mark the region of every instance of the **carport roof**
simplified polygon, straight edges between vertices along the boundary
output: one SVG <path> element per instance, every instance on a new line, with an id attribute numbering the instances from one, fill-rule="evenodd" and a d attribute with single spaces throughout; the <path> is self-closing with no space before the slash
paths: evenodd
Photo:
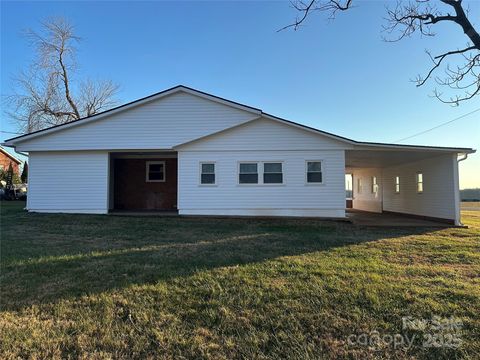
<path id="1" fill-rule="evenodd" d="M 389 166 L 394 166 L 426 159 L 433 158 L 440 155 L 462 153 L 457 149 L 433 148 L 435 147 L 419 148 L 411 147 L 401 148 L 397 147 L 397 148 L 385 146 L 385 147 L 370 148 L 366 147 L 365 148 L 359 147 L 352 150 L 345 150 L 345 166 L 348 168 L 379 168 Z M 463 153 L 467 154 L 475 151 L 464 151 Z"/>

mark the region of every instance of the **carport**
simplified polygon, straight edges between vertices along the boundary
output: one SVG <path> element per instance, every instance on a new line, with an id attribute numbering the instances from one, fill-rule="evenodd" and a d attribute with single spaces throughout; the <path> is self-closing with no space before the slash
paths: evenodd
<path id="1" fill-rule="evenodd" d="M 435 147 L 400 145 L 378 144 L 373 143 L 359 146 L 345 152 L 345 173 L 351 181 L 351 201 L 347 201 L 351 210 L 347 209 L 347 216 L 354 222 L 361 224 L 384 224 L 414 226 L 424 226 L 444 224 L 461 225 L 460 218 L 460 206 L 458 162 L 464 160 L 468 154 L 475 151 L 471 149 Z"/>

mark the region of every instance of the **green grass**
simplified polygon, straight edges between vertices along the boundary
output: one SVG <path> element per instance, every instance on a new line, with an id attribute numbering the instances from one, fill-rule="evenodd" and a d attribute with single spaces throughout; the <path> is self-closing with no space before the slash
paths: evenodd
<path id="1" fill-rule="evenodd" d="M 480 212 L 464 211 L 464 221 L 469 225 L 469 229 L 361 228 L 346 223 L 309 220 L 277 220 L 129 217 L 82 215 L 27 214 L 22 209 L 22 203 L 3 203 L 1 207 L 0 358 L 167 358 L 259 359 L 378 358 L 480 358 Z M 402 333 L 402 316 L 429 319 L 433 316 L 459 317 L 463 321 L 462 346 L 456 349 L 422 347 L 418 342 L 410 350 L 348 345 L 348 335 L 376 331 L 382 334 Z"/>

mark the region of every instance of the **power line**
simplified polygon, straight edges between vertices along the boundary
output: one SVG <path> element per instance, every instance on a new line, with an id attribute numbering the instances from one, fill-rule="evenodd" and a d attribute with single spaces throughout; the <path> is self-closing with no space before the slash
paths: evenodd
<path id="1" fill-rule="evenodd" d="M 17 135 L 21 135 L 21 133 L 13 132 L 6 131 L 0 130 L 1 133 L 13 134 Z"/>
<path id="2" fill-rule="evenodd" d="M 399 142 L 418 136 L 426 133 L 456 121 L 466 117 L 480 111 L 480 107 L 470 112 L 460 116 L 456 118 L 440 124 L 436 126 L 423 131 L 407 137 L 394 141 L 395 142 Z"/>

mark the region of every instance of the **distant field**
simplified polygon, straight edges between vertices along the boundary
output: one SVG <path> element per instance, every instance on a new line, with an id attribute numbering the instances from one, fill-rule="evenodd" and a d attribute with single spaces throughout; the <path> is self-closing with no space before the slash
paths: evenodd
<path id="1" fill-rule="evenodd" d="M 475 211 L 480 211 L 480 202 L 462 202 L 461 204 L 461 208 L 462 210 Z"/>

